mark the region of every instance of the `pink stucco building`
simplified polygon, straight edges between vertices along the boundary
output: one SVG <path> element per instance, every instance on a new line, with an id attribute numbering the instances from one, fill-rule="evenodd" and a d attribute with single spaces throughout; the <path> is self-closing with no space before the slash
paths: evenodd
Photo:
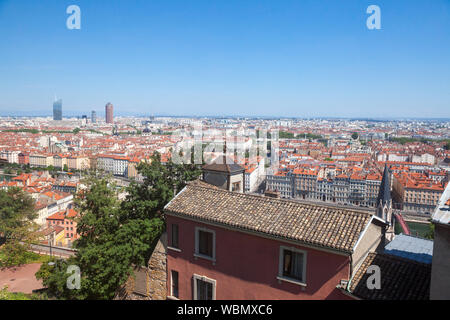
<path id="1" fill-rule="evenodd" d="M 367 212 L 346 208 L 331 207 L 296 202 L 228 191 L 197 181 L 190 184 L 167 205 L 165 211 L 168 236 L 167 263 L 167 295 L 169 299 L 216 299 L 220 300 L 239 299 L 352 299 L 352 296 L 339 288 L 350 279 L 369 252 L 383 245 L 383 231 L 385 226 L 382 220 Z"/>

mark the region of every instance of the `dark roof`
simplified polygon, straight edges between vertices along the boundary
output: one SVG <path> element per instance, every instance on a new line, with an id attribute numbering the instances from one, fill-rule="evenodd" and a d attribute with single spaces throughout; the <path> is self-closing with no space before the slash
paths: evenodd
<path id="1" fill-rule="evenodd" d="M 357 271 L 350 284 L 350 292 L 357 297 L 370 300 L 428 300 L 429 296 L 431 276 L 431 264 L 427 264 L 392 255 L 381 253 L 375 253 L 371 252 L 366 258 Z M 366 273 L 370 265 L 375 265 L 380 268 L 381 276 L 381 284 L 380 289 L 369 289 L 367 285 L 368 278 L 373 275 L 373 272 Z"/>
<path id="2" fill-rule="evenodd" d="M 229 173 L 235 173 L 243 171 L 245 171 L 245 168 L 234 162 L 231 158 L 224 156 L 215 160 L 212 164 L 208 164 L 203 166 L 203 170 L 210 171 L 215 171 Z"/>
<path id="3" fill-rule="evenodd" d="M 433 250 L 433 241 L 431 240 L 421 238 L 403 234 L 398 234 L 384 249 L 385 253 L 402 257 L 420 262 L 431 264 L 432 260 Z"/>
<path id="4" fill-rule="evenodd" d="M 256 232 L 287 240 L 291 240 L 320 247 L 325 247 L 348 253 L 352 251 L 362 232 L 369 222 L 372 215 L 366 212 L 348 208 L 341 208 L 315 204 L 303 203 L 280 199 L 232 192 L 218 188 L 214 188 L 198 183 L 187 185 L 166 207 L 166 214 L 178 216 L 229 227 L 239 230 Z"/>

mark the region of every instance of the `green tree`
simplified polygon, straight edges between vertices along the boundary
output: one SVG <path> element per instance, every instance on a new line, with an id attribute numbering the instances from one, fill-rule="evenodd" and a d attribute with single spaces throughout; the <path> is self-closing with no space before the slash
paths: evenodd
<path id="1" fill-rule="evenodd" d="M 131 267 L 132 259 L 138 250 L 132 233 L 120 223 L 122 214 L 117 195 L 118 190 L 109 177 L 97 177 L 92 174 L 83 179 L 83 184 L 87 187 L 76 195 L 75 202 L 80 215 L 77 219 L 77 231 L 81 236 L 74 244 L 74 248 L 77 249 L 76 255 L 66 262 L 60 261 L 54 266 L 43 264 L 36 275 L 48 289 L 50 294 L 61 299 L 109 299 L 113 298 L 117 288 L 125 282 L 131 273 Z M 66 272 L 69 265 L 77 265 L 81 271 L 81 290 L 69 290 L 65 287 L 68 276 Z"/>
<path id="2" fill-rule="evenodd" d="M 75 128 L 72 132 L 74 133 L 72 134 L 77 134 L 82 130 L 80 128 Z"/>
<path id="3" fill-rule="evenodd" d="M 450 141 L 448 142 L 444 145 L 444 149 L 446 150 L 450 150 Z"/>
<path id="4" fill-rule="evenodd" d="M 46 295 L 52 298 L 58 298 L 56 299 L 66 300 L 68 299 L 73 300 L 80 299 L 84 298 L 79 290 L 70 290 L 67 286 L 67 280 L 70 275 L 67 271 L 69 265 L 76 265 L 76 262 L 74 256 L 66 260 L 60 259 L 53 259 L 48 263 L 43 263 L 38 271 L 35 275 L 36 279 L 42 280 L 43 284 L 47 289 L 46 291 Z"/>
<path id="5" fill-rule="evenodd" d="M 434 224 L 430 222 L 429 224 L 429 228 L 426 234 L 425 233 L 425 238 L 428 239 L 433 240 L 434 238 L 435 226 Z"/>
<path id="6" fill-rule="evenodd" d="M 193 164 L 175 164 L 170 160 L 165 164 L 162 163 L 159 153 L 155 153 L 150 159 L 149 163 L 141 162 L 137 168 L 139 174 L 143 176 L 143 184 L 132 182 L 127 189 L 128 194 L 126 198 L 122 203 L 122 207 L 125 214 L 123 218 L 127 221 L 135 221 L 129 227 L 139 231 L 142 234 L 149 236 L 149 238 L 141 240 L 148 244 L 144 251 L 144 255 L 133 263 L 142 264 L 146 262 L 150 254 L 151 244 L 158 239 L 162 231 L 163 225 L 162 214 L 164 206 L 174 197 L 175 190 L 180 191 L 184 188 L 187 182 L 197 179 L 201 172 L 198 166 Z"/>
<path id="7" fill-rule="evenodd" d="M 155 154 L 151 159 L 151 163 L 142 163 L 138 165 L 138 172 L 145 178 L 142 184 L 133 182 L 126 189 L 127 195 L 124 201 L 120 202 L 117 198 L 117 192 L 121 190 L 113 183 L 109 177 L 99 177 L 91 173 L 82 183 L 87 187 L 76 195 L 75 201 L 80 215 L 77 221 L 77 230 L 81 236 L 74 244 L 77 254 L 66 263 L 61 263 L 58 268 L 42 265 L 40 270 L 37 274 L 52 295 L 64 299 L 111 299 L 132 273 L 132 265 L 145 265 L 149 258 L 153 245 L 160 236 L 164 228 L 162 213 L 164 206 L 174 197 L 174 188 L 180 190 L 189 181 L 198 177 L 200 171 L 195 165 L 178 165 L 170 161 L 163 165 L 159 154 Z M 69 263 L 79 266 L 81 271 L 81 290 L 67 290 L 65 284 L 68 276 L 65 272 Z"/>
<path id="8" fill-rule="evenodd" d="M 64 172 L 68 172 L 69 170 L 68 165 L 66 164 L 64 164 L 63 169 Z"/>
<path id="9" fill-rule="evenodd" d="M 294 138 L 294 134 L 290 132 L 288 132 L 280 131 L 279 134 L 279 138 L 282 139 L 292 139 Z"/>
<path id="10" fill-rule="evenodd" d="M 34 200 L 22 190 L 18 188 L 11 188 L 7 190 L 0 190 L 0 245 L 3 244 L 0 248 L 0 267 L 7 267 L 26 263 L 28 250 L 31 244 L 36 238 L 36 232 L 38 227 L 33 221 L 37 216 L 35 211 Z"/>
<path id="11" fill-rule="evenodd" d="M 353 140 L 359 139 L 358 138 L 359 136 L 357 132 L 353 132 L 351 136 Z"/>

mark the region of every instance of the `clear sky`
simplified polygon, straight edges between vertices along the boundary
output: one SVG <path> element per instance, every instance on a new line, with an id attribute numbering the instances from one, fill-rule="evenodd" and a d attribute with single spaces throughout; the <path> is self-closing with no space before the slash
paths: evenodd
<path id="1" fill-rule="evenodd" d="M 344 117 L 450 117 L 450 0 L 328 0 L 81 0 L 0 0 L 0 115 L 50 115 L 55 94 L 63 100 L 63 115 L 82 115 L 94 110 L 103 117 L 106 102 L 114 103 L 116 115 L 225 115 L 314 117 L 319 116 Z M 81 30 L 68 30 L 66 8 L 73 3 L 81 7 Z M 366 8 L 373 3 L 381 8 L 381 30 L 368 30 Z"/>

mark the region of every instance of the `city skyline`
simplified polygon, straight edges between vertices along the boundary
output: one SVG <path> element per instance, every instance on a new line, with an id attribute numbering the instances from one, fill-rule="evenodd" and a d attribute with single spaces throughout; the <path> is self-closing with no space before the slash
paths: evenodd
<path id="1" fill-rule="evenodd" d="M 3 76 L 0 80 L 0 116 L 48 115 L 54 91 L 63 98 L 67 115 L 83 114 L 102 109 L 107 100 L 113 102 L 118 114 L 137 115 L 196 116 L 329 117 L 413 117 L 448 118 L 450 71 L 450 4 L 445 1 L 424 2 L 420 1 L 376 1 L 381 10 L 381 30 L 369 30 L 366 26 L 368 1 L 336 3 L 330 1 L 310 2 L 284 1 L 280 3 L 261 1 L 245 3 L 229 2 L 137 2 L 132 6 L 123 0 L 107 5 L 78 0 L 82 22 L 80 31 L 66 28 L 66 7 L 72 3 L 48 1 L 30 2 L 0 1 L 0 34 L 4 40 L 0 52 L 0 69 Z"/>

